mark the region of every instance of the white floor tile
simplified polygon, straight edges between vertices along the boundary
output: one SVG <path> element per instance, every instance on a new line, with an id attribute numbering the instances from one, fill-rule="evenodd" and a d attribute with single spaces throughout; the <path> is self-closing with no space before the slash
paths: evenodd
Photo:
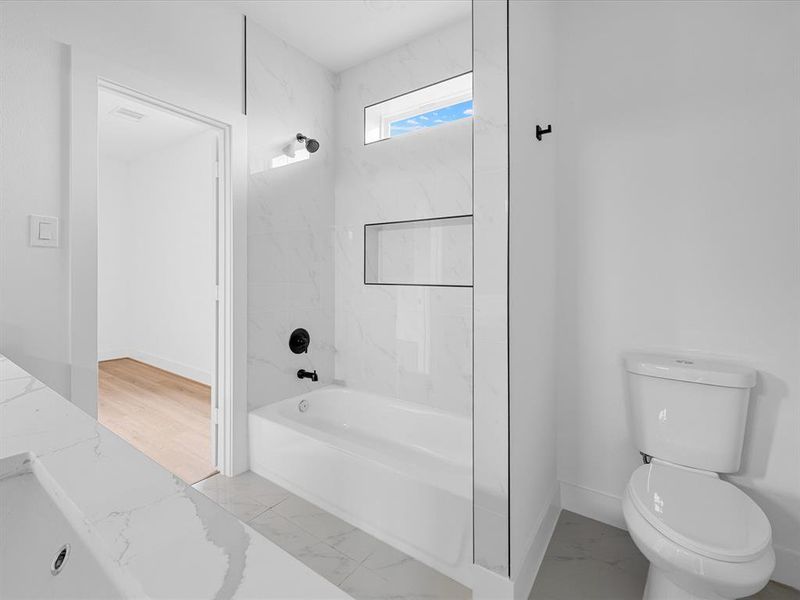
<path id="1" fill-rule="evenodd" d="M 324 577 L 336 585 L 340 585 L 344 580 L 356 570 L 358 563 L 325 543 L 321 542 L 311 547 L 303 549 L 294 554 L 297 558 L 316 572 Z"/>
<path id="2" fill-rule="evenodd" d="M 372 536 L 356 528 L 341 534 L 328 537 L 323 540 L 330 545 L 360 563 L 378 549 L 382 543 Z"/>
<path id="3" fill-rule="evenodd" d="M 249 522 L 249 525 L 273 542 L 291 554 L 295 554 L 312 547 L 319 543 L 318 539 L 287 519 L 271 510 L 268 510 Z"/>
<path id="4" fill-rule="evenodd" d="M 274 507 L 275 512 L 287 518 L 318 538 L 324 540 L 355 531 L 355 527 L 311 503 L 296 496 L 291 496 Z"/>

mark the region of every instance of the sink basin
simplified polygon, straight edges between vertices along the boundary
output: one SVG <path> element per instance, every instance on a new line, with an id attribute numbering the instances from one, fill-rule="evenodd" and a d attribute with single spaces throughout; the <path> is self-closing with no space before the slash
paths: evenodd
<path id="1" fill-rule="evenodd" d="M 132 596 L 129 582 L 125 582 L 120 569 L 108 559 L 101 540 L 95 535 L 74 506 L 60 493 L 57 484 L 37 459 L 27 452 L 0 460 L 0 598 L 6 599 L 61 599 L 128 598 Z"/>

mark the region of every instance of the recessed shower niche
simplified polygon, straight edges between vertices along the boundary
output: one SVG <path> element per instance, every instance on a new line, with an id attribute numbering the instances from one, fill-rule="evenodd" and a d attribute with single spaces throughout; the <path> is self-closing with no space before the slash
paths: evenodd
<path id="1" fill-rule="evenodd" d="M 367 224 L 364 228 L 364 284 L 445 286 L 452 287 L 470 287 L 472 283 L 472 215 Z"/>

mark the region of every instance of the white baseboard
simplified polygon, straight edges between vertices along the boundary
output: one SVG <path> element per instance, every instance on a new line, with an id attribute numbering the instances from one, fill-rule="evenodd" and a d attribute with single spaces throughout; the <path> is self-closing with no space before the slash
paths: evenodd
<path id="1" fill-rule="evenodd" d="M 195 367 L 139 351 L 132 351 L 129 357 L 144 363 L 207 385 L 211 385 L 213 378 L 212 373 Z"/>
<path id="2" fill-rule="evenodd" d="M 98 362 L 121 359 L 130 357 L 130 350 L 126 348 L 122 349 L 100 350 L 98 352 Z"/>
<path id="3" fill-rule="evenodd" d="M 796 589 L 800 590 L 800 552 L 790 549 L 777 546 L 774 546 L 776 558 L 776 566 L 772 576 L 773 580 Z"/>
<path id="4" fill-rule="evenodd" d="M 541 516 L 538 527 L 529 544 L 528 549 L 513 583 L 514 587 L 513 593 L 514 599 L 527 600 L 533 587 L 534 582 L 538 573 L 547 548 L 554 531 L 561 510 L 560 493 L 560 487 L 557 482 L 552 491 L 550 501 Z"/>
<path id="5" fill-rule="evenodd" d="M 627 530 L 623 515 L 621 498 L 604 492 L 562 481 L 560 485 L 561 495 L 561 505 L 562 509 L 571 511 L 616 527 Z"/>
<path id="6" fill-rule="evenodd" d="M 211 385 L 213 380 L 213 373 L 188 365 L 136 350 L 127 349 L 116 351 L 105 351 L 99 354 L 98 361 L 111 360 L 125 358 L 130 358 L 138 361 L 181 376 L 194 381 L 207 385 Z"/>

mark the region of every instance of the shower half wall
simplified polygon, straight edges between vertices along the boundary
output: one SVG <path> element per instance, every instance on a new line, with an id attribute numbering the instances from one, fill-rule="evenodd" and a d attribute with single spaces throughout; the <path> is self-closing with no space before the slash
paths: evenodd
<path id="1" fill-rule="evenodd" d="M 468 19 L 441 29 L 335 75 L 257 25 L 248 25 L 248 108 L 250 163 L 248 271 L 248 397 L 251 413 L 250 468 L 262 475 L 274 478 L 299 495 L 400 546 L 415 557 L 466 583 L 472 563 L 471 430 L 472 400 L 472 286 L 388 285 L 365 284 L 365 224 L 472 215 L 472 126 L 470 118 L 368 145 L 364 143 L 364 107 L 472 70 L 471 24 Z M 461 541 L 436 557 L 436 545 L 401 539 L 408 530 L 401 518 L 395 519 L 395 533 L 366 512 L 353 515 L 354 497 L 373 507 L 386 502 L 360 461 L 338 461 L 333 436 L 300 435 L 285 422 L 276 429 L 277 403 L 289 409 L 308 398 L 311 412 L 326 390 L 347 394 L 328 393 L 325 413 L 329 423 L 346 421 L 345 404 L 335 398 L 357 398 L 362 423 L 382 419 L 379 407 L 395 406 L 394 415 L 419 415 L 420 424 L 452 422 L 466 439 L 452 447 L 458 455 L 451 464 L 446 452 L 440 464 L 462 480 L 445 489 L 426 481 L 392 487 L 393 505 L 412 506 L 423 485 L 431 494 L 430 510 L 418 510 L 414 530 L 424 532 L 448 522 L 449 538 Z M 321 484 L 325 477 L 286 477 L 274 459 L 287 450 L 273 447 L 279 437 L 293 446 L 291 456 L 316 463 L 321 470 L 336 469 L 348 484 L 335 497 Z M 320 140 L 320 149 L 307 160 L 272 169 L 272 160 L 298 131 Z M 300 326 L 310 331 L 309 353 L 294 355 L 287 346 L 291 331 Z M 395 448 L 412 467 L 427 452 L 437 455 L 434 446 L 403 453 Z M 298 369 L 317 370 L 319 382 L 296 378 Z M 384 463 L 389 475 L 395 455 L 387 451 Z M 425 416 L 442 414 L 453 418 L 430 419 Z M 471 266 L 470 246 L 464 263 Z"/>

